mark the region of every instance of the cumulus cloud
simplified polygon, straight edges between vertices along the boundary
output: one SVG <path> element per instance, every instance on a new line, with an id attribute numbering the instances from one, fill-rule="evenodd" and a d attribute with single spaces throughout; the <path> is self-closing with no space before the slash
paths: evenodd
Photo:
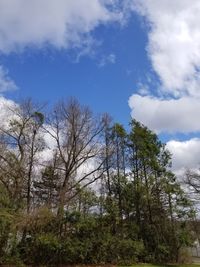
<path id="1" fill-rule="evenodd" d="M 47 44 L 49 44 L 57 48 L 81 47 L 88 44 L 88 35 L 99 25 L 111 22 L 121 18 L 121 14 L 117 7 L 117 0 L 81 0 L 77 1 L 71 0 L 36 0 L 32 1 L 20 0 L 0 0 L 0 49 L 1 53 L 8 53 L 12 51 L 20 50 L 26 47 L 33 46 L 41 47 Z"/>
<path id="2" fill-rule="evenodd" d="M 195 0 L 191 1 L 185 0 L 178 0 L 174 1 L 168 0 L 133 0 L 133 9 L 137 11 L 140 15 L 144 16 L 149 26 L 149 30 L 148 35 L 149 39 L 148 50 L 148 54 L 151 60 L 153 68 L 158 75 L 162 84 L 162 91 L 168 93 L 172 94 L 175 96 L 181 96 L 186 94 L 193 95 L 200 95 L 199 84 L 200 86 L 200 75 L 199 71 L 200 63 L 200 18 L 198 14 L 200 13 L 200 0 Z"/>
<path id="3" fill-rule="evenodd" d="M 7 99 L 2 96 L 0 96 L 0 127 L 6 127 L 4 128 L 8 127 L 9 121 L 13 118 L 13 114 L 12 110 L 15 109 L 15 108 L 17 105 L 14 101 Z"/>
<path id="4" fill-rule="evenodd" d="M 4 67 L 0 65 L 0 93 L 1 93 L 12 90 L 16 90 L 17 88 L 17 86 L 13 80 L 9 77 L 8 72 Z"/>
<path id="5" fill-rule="evenodd" d="M 174 171 L 179 174 L 184 172 L 187 169 L 198 169 L 200 166 L 200 139 L 198 138 L 192 138 L 192 139 L 184 141 L 180 141 L 172 140 L 168 142 L 166 146 L 168 150 L 172 153 L 172 166 Z"/>
<path id="6" fill-rule="evenodd" d="M 199 114 L 200 112 L 200 99 L 192 97 L 184 97 L 177 99 L 160 99 L 155 97 L 149 96 L 142 96 L 137 94 L 133 94 L 129 99 L 129 105 L 132 110 L 131 114 L 136 120 L 140 121 L 151 129 L 159 133 L 163 132 L 174 133 L 182 132 L 186 133 L 195 132 L 200 132 Z"/>
<path id="7" fill-rule="evenodd" d="M 200 24 L 200 18 L 198 14 L 200 11 L 200 1 L 194 0 L 192 2 L 185 0 L 178 0 L 174 1 L 166 0 L 161 1 L 157 0 L 131 0 L 132 8 L 136 12 L 141 16 L 143 16 L 148 26 L 148 40 L 147 53 L 151 61 L 152 66 L 160 81 L 157 93 L 160 97 L 156 97 L 151 95 L 150 91 L 145 90 L 145 85 L 138 89 L 139 95 L 133 95 L 129 100 L 129 104 L 132 116 L 157 132 L 166 132 L 170 133 L 179 132 L 200 132 L 199 120 L 200 104 Z"/>

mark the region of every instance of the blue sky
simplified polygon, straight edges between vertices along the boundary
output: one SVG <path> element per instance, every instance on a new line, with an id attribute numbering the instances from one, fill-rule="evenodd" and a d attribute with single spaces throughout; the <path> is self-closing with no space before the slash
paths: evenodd
<path id="1" fill-rule="evenodd" d="M 47 102 L 52 105 L 58 100 L 72 96 L 76 97 L 81 103 L 89 105 L 95 113 L 108 112 L 115 120 L 127 126 L 130 120 L 131 116 L 140 121 L 159 134 L 160 138 L 167 143 L 167 147 L 173 154 L 174 170 L 178 172 L 184 168 L 198 168 L 200 161 L 200 140 L 199 136 L 200 128 L 199 118 L 200 110 L 200 20 L 198 15 L 200 11 L 200 0 L 187 1 L 183 0 L 164 0 L 57 0 L 0 0 L 0 89 L 1 95 L 0 102 L 12 100 L 17 102 L 20 98 L 31 97 L 36 101 Z"/>
<path id="2" fill-rule="evenodd" d="M 126 124 L 130 121 L 130 109 L 128 105 L 128 99 L 137 89 L 139 82 L 145 80 L 148 72 L 151 67 L 145 50 L 147 43 L 147 36 L 145 27 L 141 23 L 141 19 L 137 14 L 133 14 L 125 26 L 121 26 L 116 24 L 112 24 L 107 26 L 101 25 L 92 32 L 93 37 L 97 43 L 92 47 L 90 52 L 77 58 L 81 51 L 74 49 L 65 50 L 60 50 L 53 47 L 48 47 L 44 49 L 29 48 L 20 53 L 12 53 L 8 55 L 1 55 L 0 62 L 9 70 L 9 74 L 15 82 L 19 89 L 5 94 L 7 96 L 15 99 L 27 96 L 30 96 L 37 100 L 43 101 L 47 101 L 51 104 L 64 97 L 74 96 L 79 99 L 81 103 L 89 105 L 96 113 L 108 112 L 116 120 Z"/>

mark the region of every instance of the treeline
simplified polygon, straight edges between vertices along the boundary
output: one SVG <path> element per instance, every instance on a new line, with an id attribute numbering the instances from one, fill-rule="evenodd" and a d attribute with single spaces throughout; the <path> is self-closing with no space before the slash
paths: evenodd
<path id="1" fill-rule="evenodd" d="M 80 105 L 76 100 L 72 99 L 68 101 L 59 102 L 51 111 L 45 112 L 43 106 L 34 104 L 31 100 L 27 100 L 17 105 L 8 105 L 7 110 L 7 117 L 0 127 L 0 263 L 21 263 L 34 265 L 45 264 L 53 265 L 82 263 L 87 264 L 100 264 L 104 263 L 129 264 L 136 262 L 174 262 L 178 260 L 180 249 L 189 245 L 192 241 L 192 233 L 191 223 L 193 219 L 194 213 L 190 202 L 174 175 L 170 170 L 171 161 L 170 154 L 159 140 L 156 134 L 143 125 L 133 119 L 127 132 L 122 125 L 113 122 L 107 114 L 97 117 L 93 115 L 89 108 Z"/>

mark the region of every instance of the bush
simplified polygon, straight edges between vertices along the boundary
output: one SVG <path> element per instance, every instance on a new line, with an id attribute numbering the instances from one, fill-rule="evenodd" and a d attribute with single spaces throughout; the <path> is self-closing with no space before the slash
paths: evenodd
<path id="1" fill-rule="evenodd" d="M 26 264 L 48 264 L 59 263 L 60 257 L 59 257 L 61 249 L 61 245 L 57 237 L 51 234 L 43 234 L 41 235 L 40 235 L 35 238 L 31 237 L 27 237 L 19 246 L 19 250 L 22 258 Z"/>
<path id="2" fill-rule="evenodd" d="M 185 248 L 181 248 L 179 251 L 178 256 L 178 263 L 183 264 L 191 264 L 192 262 L 192 257 L 190 252 L 188 248 L 186 246 Z"/>
<path id="3" fill-rule="evenodd" d="M 112 263 L 120 264 L 125 265 L 129 265 L 134 263 L 138 261 L 138 257 L 142 254 L 144 247 L 143 248 L 143 243 L 139 241 L 134 241 L 130 239 L 122 239 L 119 237 L 117 238 L 112 238 L 109 245 L 108 250 L 108 258 L 107 260 Z"/>
<path id="4" fill-rule="evenodd" d="M 5 210 L 1 210 L 0 215 L 0 259 L 7 254 L 7 248 L 9 240 L 11 225 L 13 218 L 13 217 L 10 213 Z"/>

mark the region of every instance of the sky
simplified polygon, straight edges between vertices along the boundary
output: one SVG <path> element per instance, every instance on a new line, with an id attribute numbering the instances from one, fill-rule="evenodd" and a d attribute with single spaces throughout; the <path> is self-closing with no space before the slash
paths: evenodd
<path id="1" fill-rule="evenodd" d="M 59 0 L 0 0 L 0 120 L 5 118 L 4 104 L 12 101 L 16 102 L 25 97 L 32 97 L 35 101 L 46 102 L 52 105 L 59 100 L 74 96 L 83 104 L 89 105 L 96 114 L 107 112 L 112 116 L 114 120 L 123 124 L 127 127 L 131 117 L 141 122 L 157 133 L 173 155 L 173 170 L 178 173 L 187 168 L 199 169 L 200 159 L 200 36 L 200 0 Z"/>

